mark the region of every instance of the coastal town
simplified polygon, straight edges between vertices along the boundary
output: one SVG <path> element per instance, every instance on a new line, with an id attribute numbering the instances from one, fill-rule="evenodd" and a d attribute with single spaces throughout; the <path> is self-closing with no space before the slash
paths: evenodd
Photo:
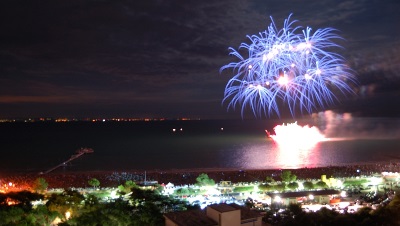
<path id="1" fill-rule="evenodd" d="M 158 223 L 148 225 L 192 225 L 190 224 L 171 224 L 171 218 L 174 223 L 184 211 L 193 211 L 198 214 L 192 217 L 200 219 L 205 218 L 203 211 L 210 209 L 228 209 L 244 211 L 251 211 L 255 225 L 282 225 L 283 220 L 288 216 L 288 209 L 296 205 L 305 213 L 319 212 L 325 209 L 340 214 L 355 214 L 366 208 L 371 211 L 377 211 L 381 208 L 396 200 L 396 193 L 400 188 L 399 164 L 395 163 L 378 164 L 295 169 L 258 170 L 211 170 L 211 169 L 139 172 L 101 172 L 57 173 L 37 175 L 14 175 L 0 176 L 2 215 L 14 208 L 26 205 L 20 199 L 8 194 L 14 194 L 28 191 L 43 195 L 37 200 L 31 200 L 32 211 L 40 206 L 51 207 L 56 196 L 64 196 L 68 193 L 81 197 L 81 202 L 77 208 L 65 203 L 65 208 L 50 208 L 56 217 L 46 225 L 56 225 L 60 223 L 71 223 L 65 225 L 73 225 L 73 218 L 81 219 L 86 212 L 82 210 L 86 204 L 88 197 L 96 197 L 97 203 L 110 204 L 118 200 L 125 201 L 130 205 L 135 202 L 139 205 L 135 195 L 138 191 L 155 192 L 161 197 L 170 198 L 174 204 L 164 206 L 159 211 Z M 67 209 L 74 209 L 73 212 Z"/>

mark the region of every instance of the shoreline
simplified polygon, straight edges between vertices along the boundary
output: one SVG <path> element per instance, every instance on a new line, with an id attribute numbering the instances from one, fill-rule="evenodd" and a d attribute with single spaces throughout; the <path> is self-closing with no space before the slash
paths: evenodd
<path id="1" fill-rule="evenodd" d="M 194 184 L 199 174 L 205 173 L 217 183 L 221 181 L 230 181 L 234 183 L 241 182 L 245 182 L 264 181 L 267 176 L 279 181 L 282 170 L 289 170 L 300 179 L 320 179 L 322 175 L 326 175 L 327 178 L 332 177 L 339 178 L 344 177 L 365 176 L 377 174 L 384 172 L 400 172 L 400 162 L 391 162 L 389 163 L 381 163 L 361 164 L 341 165 L 322 167 L 316 167 L 292 169 L 247 169 L 225 168 L 206 168 L 184 169 L 174 169 L 162 170 L 158 169 L 150 170 L 101 171 L 87 171 L 53 172 L 46 174 L 31 173 L 5 174 L 0 173 L 0 184 L 12 182 L 21 188 L 26 187 L 30 187 L 35 179 L 39 177 L 45 178 L 49 185 L 48 189 L 55 188 L 81 188 L 90 187 L 87 181 L 94 177 L 100 181 L 100 187 L 116 187 L 127 180 L 131 180 L 140 183 L 144 181 L 156 181 L 160 184 L 172 183 L 176 185 Z"/>

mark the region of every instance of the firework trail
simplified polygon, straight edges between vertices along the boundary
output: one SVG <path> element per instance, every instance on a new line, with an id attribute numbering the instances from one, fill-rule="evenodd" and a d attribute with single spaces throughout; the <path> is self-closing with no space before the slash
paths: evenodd
<path id="1" fill-rule="evenodd" d="M 228 107 L 235 109 L 239 104 L 243 116 L 245 110 L 248 106 L 256 116 L 275 114 L 280 115 L 279 101 L 285 103 L 294 117 L 296 109 L 310 113 L 315 109 L 324 108 L 334 103 L 337 98 L 334 93 L 335 89 L 344 94 L 354 94 L 349 83 L 356 83 L 355 79 L 350 68 L 345 65 L 343 57 L 328 50 L 341 47 L 332 41 L 341 37 L 335 34 L 335 29 L 329 28 L 319 29 L 312 33 L 312 29 L 308 27 L 304 29 L 293 24 L 298 21 L 290 21 L 291 14 L 285 21 L 282 29 L 278 30 L 272 18 L 267 30 L 256 35 L 247 36 L 251 44 L 242 43 L 237 50 L 229 48 L 230 54 L 238 58 L 240 62 L 233 62 L 221 67 L 221 71 L 231 68 L 235 75 L 228 81 L 225 90 L 223 102 L 229 102 Z M 248 57 L 246 58 L 238 51 L 242 49 L 247 50 Z"/>

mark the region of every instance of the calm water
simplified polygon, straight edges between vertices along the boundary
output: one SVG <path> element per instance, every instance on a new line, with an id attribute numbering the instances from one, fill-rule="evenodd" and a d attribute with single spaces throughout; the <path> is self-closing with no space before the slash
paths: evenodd
<path id="1" fill-rule="evenodd" d="M 93 148 L 95 152 L 84 156 L 71 162 L 68 166 L 58 169 L 58 171 L 101 170 L 135 170 L 206 168 L 232 168 L 249 169 L 272 168 L 292 168 L 392 161 L 400 161 L 400 119 L 355 119 L 347 120 L 342 118 L 335 121 L 317 120 L 302 121 L 298 124 L 308 124 L 317 126 L 326 134 L 336 139 L 332 141 L 321 142 L 311 149 L 282 148 L 266 136 L 265 129 L 271 130 L 276 125 L 282 123 L 277 121 L 174 121 L 117 123 L 113 122 L 91 123 L 0 123 L 0 130 L 1 134 L 0 143 L 1 160 L 0 172 L 37 172 L 44 171 L 67 160 L 79 147 L 88 147 Z"/>

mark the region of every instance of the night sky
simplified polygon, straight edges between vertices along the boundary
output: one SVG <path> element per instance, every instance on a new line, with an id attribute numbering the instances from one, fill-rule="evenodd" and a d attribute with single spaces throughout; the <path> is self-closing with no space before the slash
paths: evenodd
<path id="1" fill-rule="evenodd" d="M 358 77 L 359 86 L 356 90 L 357 95 L 341 101 L 330 108 L 340 112 L 349 112 L 364 116 L 400 116 L 400 0 L 323 0 L 263 0 L 173 1 L 153 0 L 129 1 L 101 0 L 95 1 L 83 0 L 75 1 L 63 0 L 33 1 L 5 0 L 0 3 L 0 118 L 37 117 L 159 117 L 175 118 L 184 117 L 208 119 L 241 118 L 240 109 L 228 111 L 222 102 L 225 86 L 233 74 L 228 72 L 219 73 L 220 67 L 238 59 L 229 55 L 229 47 L 238 48 L 241 42 L 248 42 L 246 35 L 258 34 L 266 29 L 272 16 L 277 26 L 281 29 L 283 20 L 293 13 L 292 18 L 299 21 L 296 25 L 309 26 L 315 29 L 330 27 L 336 28 L 345 41 L 340 43 L 344 48 L 341 52 Z"/>

